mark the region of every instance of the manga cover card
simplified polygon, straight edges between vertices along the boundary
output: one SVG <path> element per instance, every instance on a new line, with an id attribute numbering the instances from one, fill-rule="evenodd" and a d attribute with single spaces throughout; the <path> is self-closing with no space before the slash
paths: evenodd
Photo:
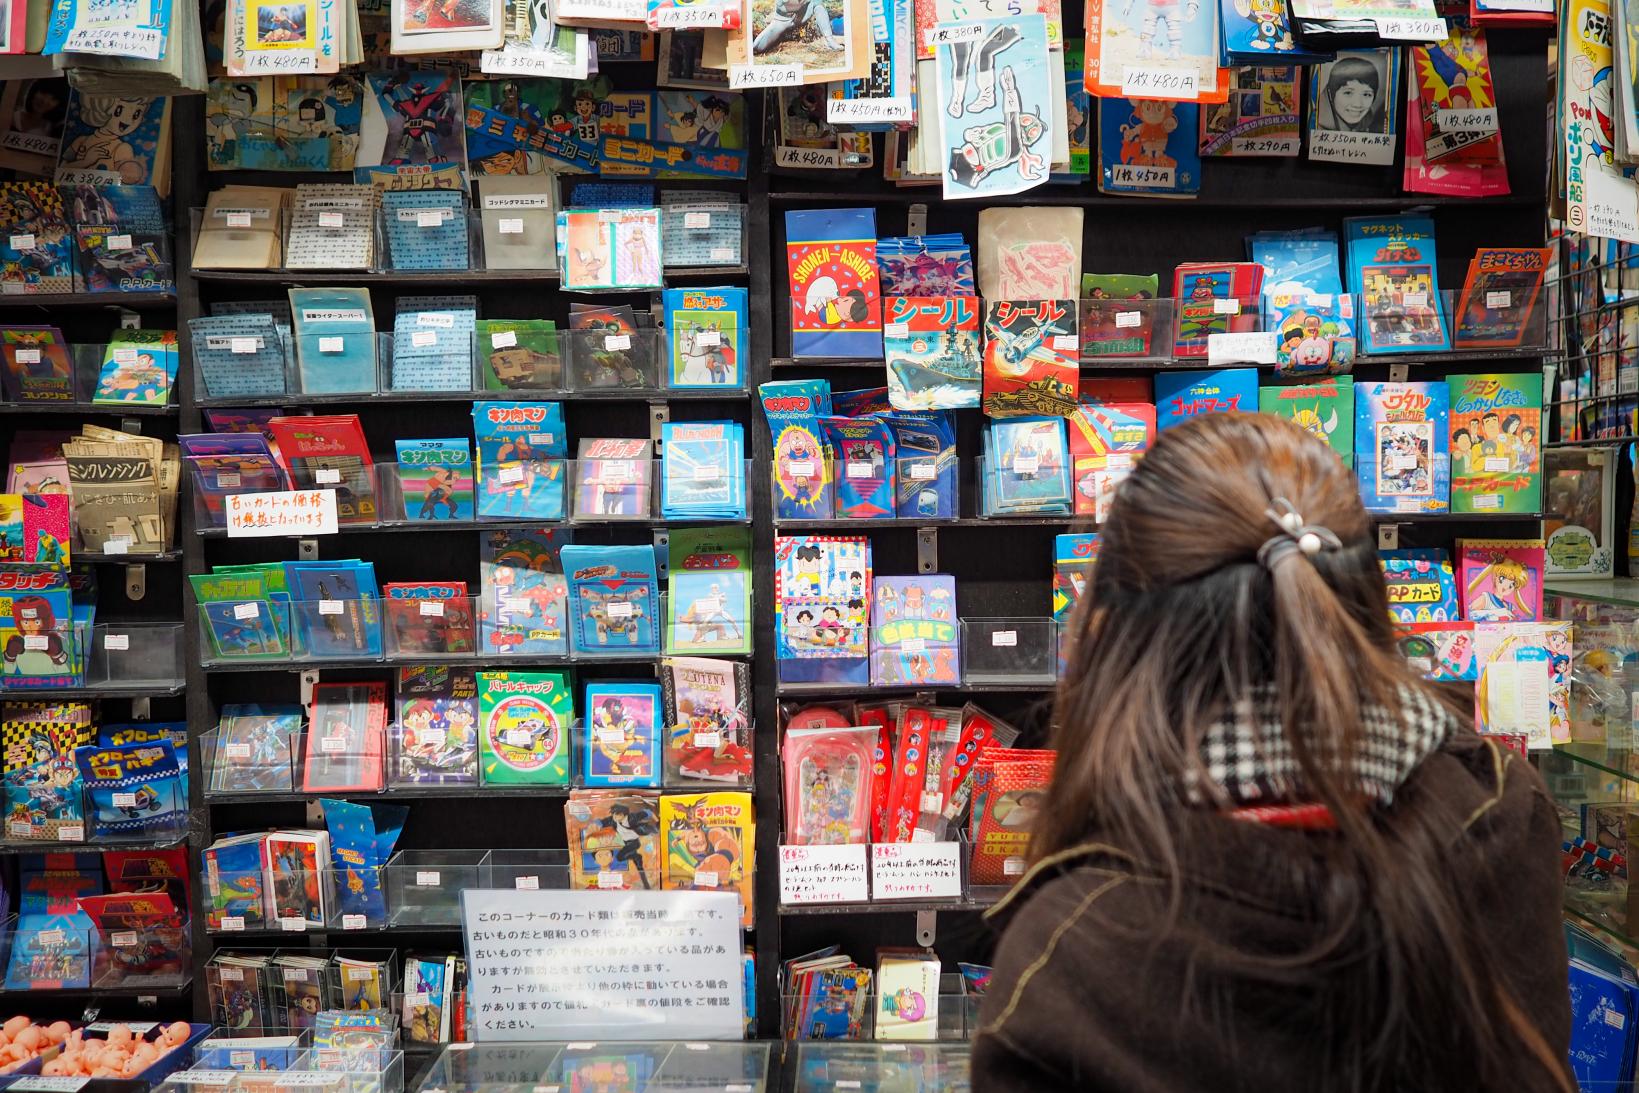
<path id="1" fill-rule="evenodd" d="M 742 358 L 748 336 L 749 308 L 746 289 L 734 285 L 720 288 L 668 289 L 664 292 L 669 371 L 668 386 L 675 388 L 739 387 L 744 383 Z"/>
<path id="2" fill-rule="evenodd" d="M 1489 623 L 1535 622 L 1543 617 L 1545 546 L 1543 540 L 1492 540 L 1458 539 L 1457 544 L 1457 585 L 1462 601 L 1463 617 L 1472 622 Z"/>
<path id="3" fill-rule="evenodd" d="M 385 610 L 392 641 L 389 656 L 422 656 L 446 653 L 471 653 L 474 649 L 472 610 L 465 580 L 450 582 L 389 582 L 383 586 Z"/>
<path id="4" fill-rule="evenodd" d="M 74 369 L 68 342 L 59 328 L 46 326 L 8 326 L 0 330 L 0 353 L 5 365 L 4 388 L 7 397 L 16 402 L 71 402 L 76 398 Z"/>
<path id="5" fill-rule="evenodd" d="M 660 746 L 661 696 L 659 685 L 654 683 L 617 683 L 590 683 L 586 685 L 584 710 L 586 726 L 582 747 L 582 779 L 587 786 L 659 786 L 661 762 Z"/>
<path id="6" fill-rule="evenodd" d="M 750 929 L 754 924 L 755 914 L 752 890 L 753 871 L 746 864 L 754 861 L 755 823 L 752 797 L 749 793 L 724 791 L 690 795 L 668 794 L 661 799 L 661 823 L 664 836 L 663 888 L 669 890 L 736 890 L 741 898 L 741 927 Z"/>
<path id="7" fill-rule="evenodd" d="M 652 794 L 576 791 L 566 803 L 565 812 L 570 862 L 570 889 L 659 890 L 662 886 L 660 800 Z"/>
<path id="8" fill-rule="evenodd" d="M 1510 374 L 1448 375 L 1450 398 L 1451 457 L 1451 508 L 1453 512 L 1499 512 L 1536 513 L 1543 509 L 1542 462 L 1542 383 L 1538 373 Z"/>
<path id="9" fill-rule="evenodd" d="M 558 554 L 567 536 L 549 529 L 486 532 L 480 541 L 480 568 L 482 587 L 479 614 L 482 649 L 485 653 L 564 655 L 568 650 L 567 628 L 568 588 Z"/>
<path id="10" fill-rule="evenodd" d="M 1186 196 L 1199 192 L 1201 171 L 1197 135 L 1200 107 L 1196 104 L 1154 99 L 1107 98 L 1099 101 L 1100 192 L 1113 193 L 1146 193 L 1161 196 Z"/>
<path id="11" fill-rule="evenodd" d="M 1296 157 L 1300 149 L 1299 113 L 1302 90 L 1302 68 L 1296 65 L 1241 66 L 1232 71 L 1230 91 L 1224 103 L 1206 105 L 1200 112 L 1200 155 L 1205 156 L 1260 157 Z"/>
<path id="12" fill-rule="evenodd" d="M 390 786 L 433 784 L 477 784 L 478 712 L 475 678 L 470 671 L 430 666 L 399 669 L 396 692 L 397 725 L 392 737 L 388 782 Z"/>
<path id="13" fill-rule="evenodd" d="M 571 650 L 581 656 L 658 653 L 660 649 L 660 626 L 656 618 L 659 605 L 656 556 L 652 545 L 592 545 L 567 544 L 560 554 L 570 590 Z"/>
<path id="14" fill-rule="evenodd" d="M 1449 504 L 1450 451 L 1449 444 L 1449 392 L 1446 382 L 1356 383 L 1355 469 L 1363 501 L 1368 512 L 1447 512 Z"/>
<path id="15" fill-rule="evenodd" d="M 1035 417 L 991 422 L 987 431 L 986 512 L 1070 512 L 1072 503 L 1071 466 L 1065 419 L 1058 417 Z"/>
<path id="16" fill-rule="evenodd" d="M 1047 19 L 1037 13 L 1001 19 L 983 19 L 957 24 L 943 24 L 934 31 L 940 39 L 936 54 L 937 100 L 943 147 L 939 158 L 949 163 L 941 181 L 945 200 L 1015 194 L 1048 182 L 1054 142 L 1052 130 L 1055 97 L 1063 96 L 1063 88 L 1055 84 L 1049 57 Z"/>
<path id="17" fill-rule="evenodd" d="M 817 536 L 780 537 L 775 543 L 776 583 L 776 651 L 781 660 L 858 658 L 863 662 L 868 650 L 867 606 L 871 587 L 870 543 L 867 539 Z"/>
<path id="18" fill-rule="evenodd" d="M 1462 618 L 1457 593 L 1455 572 L 1448 552 L 1442 548 L 1410 548 L 1379 551 L 1391 617 L 1397 624 L 1452 623 Z"/>
<path id="19" fill-rule="evenodd" d="M 1020 301 L 986 301 L 983 411 L 990 417 L 1049 415 L 1064 416 L 1076 407 L 1076 385 L 1079 375 L 1078 305 L 1076 300 Z"/>
<path id="20" fill-rule="evenodd" d="M 1495 115 L 1497 106 L 1484 30 L 1455 19 L 1451 21 L 1447 38 L 1440 42 L 1415 44 L 1410 51 L 1410 75 L 1415 82 L 1415 100 L 1421 113 L 1423 141 L 1422 160 L 1428 164 L 1455 159 L 1474 164 L 1498 164 L 1502 157 L 1502 139 Z"/>
<path id="21" fill-rule="evenodd" d="M 71 90 L 55 178 L 60 184 L 119 185 L 155 185 L 163 197 L 169 193 L 167 172 L 156 169 L 156 159 L 167 144 L 167 115 L 170 99 L 162 97 L 151 98 L 89 95 Z"/>
<path id="22" fill-rule="evenodd" d="M 1086 51 L 1084 78 L 1087 91 L 1095 97 L 1150 97 L 1205 103 L 1222 101 L 1228 85 L 1228 70 L 1218 66 L 1219 46 L 1218 4 L 1185 0 L 1088 0 L 1085 13 Z"/>
<path id="23" fill-rule="evenodd" d="M 1327 379 L 1311 385 L 1276 385 L 1259 387 L 1259 412 L 1287 418 L 1309 433 L 1327 442 L 1348 467 L 1353 465 L 1355 411 L 1354 384 L 1347 376 Z"/>
<path id="24" fill-rule="evenodd" d="M 479 752 L 483 784 L 528 784 L 565 785 L 569 781 L 570 753 L 568 737 L 574 721 L 574 702 L 565 674 L 550 672 L 479 672 L 476 677 L 480 716 Z"/>
<path id="25" fill-rule="evenodd" d="M 982 385 L 982 349 L 980 339 L 980 298 L 971 295 L 886 297 L 884 316 L 884 343 L 890 404 L 900 410 L 958 409 L 979 407 Z"/>
<path id="26" fill-rule="evenodd" d="M 1364 346 L 1368 353 L 1408 353 L 1449 348 L 1437 271 L 1433 220 L 1425 215 L 1382 218 L 1350 218 L 1345 221 L 1350 285 L 1360 294 L 1365 315 Z"/>
<path id="27" fill-rule="evenodd" d="M 1454 316 L 1453 348 L 1519 347 L 1529 337 L 1533 344 L 1544 335 L 1537 306 L 1552 252 L 1550 248 L 1480 248 L 1470 263 Z"/>
<path id="28" fill-rule="evenodd" d="M 876 232 L 875 209 L 790 210 L 786 214 L 786 243 L 791 310 L 791 349 L 794 357 L 852 357 L 876 360 L 882 356 L 880 276 L 876 260 Z"/>

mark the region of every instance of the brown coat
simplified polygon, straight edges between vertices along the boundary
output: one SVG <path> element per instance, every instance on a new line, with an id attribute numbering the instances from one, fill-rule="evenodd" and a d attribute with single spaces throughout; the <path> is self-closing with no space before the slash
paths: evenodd
<path id="1" fill-rule="evenodd" d="M 1137 855 L 1094 842 L 1038 864 L 993 914 L 993 923 L 1005 926 L 973 1046 L 973 1085 L 977 1093 L 1080 1091 L 1087 1093 L 1308 1093 L 1338 1088 L 1325 1072 L 1324 982 L 1305 968 L 1282 985 L 1253 981 L 1224 968 L 1209 951 L 1175 939 L 1159 946 L 1146 942 L 1167 905 L 1169 886 Z M 1464 731 L 1411 775 L 1467 819 L 1466 836 L 1450 849 L 1451 881 L 1472 895 L 1509 986 L 1559 1059 L 1569 1049 L 1570 1015 L 1557 857 L 1560 835 L 1555 808 L 1538 776 L 1522 758 Z M 1198 812 L 1181 814 L 1180 849 L 1190 927 L 1266 955 L 1295 951 L 1318 936 L 1313 910 L 1323 878 L 1306 843 L 1321 836 Z M 1429 1020 L 1477 1020 L 1501 1027 L 1489 1014 L 1427 1014 Z"/>

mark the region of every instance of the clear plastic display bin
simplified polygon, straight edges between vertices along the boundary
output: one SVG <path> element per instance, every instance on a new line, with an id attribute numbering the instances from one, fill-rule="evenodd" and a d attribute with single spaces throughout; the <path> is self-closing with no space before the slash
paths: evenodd
<path id="1" fill-rule="evenodd" d="M 341 599 L 288 601 L 256 600 L 218 602 L 197 605 L 203 663 L 208 667 L 235 663 L 260 662 L 283 664 L 382 658 L 383 654 L 382 599 L 366 595 L 356 599 Z"/>
<path id="2" fill-rule="evenodd" d="M 18 916 L 9 916 L 0 932 L 0 961 L 4 968 L 3 990 L 46 993 L 59 990 L 144 989 L 162 990 L 181 987 L 191 980 L 191 935 L 188 924 L 107 930 L 53 927 L 20 929 Z"/>
<path id="3" fill-rule="evenodd" d="M 1200 360 L 1202 368 L 1207 367 L 1208 359 L 1207 339 L 1213 334 L 1256 332 L 1262 330 L 1262 300 L 1258 297 L 1215 297 L 1209 288 L 1203 287 L 1200 296 L 1188 292 L 1173 301 L 1172 344 L 1160 355 L 1180 359 Z M 1180 346 L 1187 347 L 1184 353 L 1177 352 Z"/>
<path id="4" fill-rule="evenodd" d="M 434 1060 L 419 1082 L 420 1093 L 477 1093 L 498 1087 L 521 1086 L 526 1092 L 546 1078 L 562 1050 L 562 1043 L 478 1043 L 448 1045 Z"/>
<path id="5" fill-rule="evenodd" d="M 100 382 L 105 362 L 111 360 L 108 344 L 80 343 L 60 347 L 66 351 L 66 376 L 62 360 L 51 346 L 10 348 L 10 356 L 24 375 L 16 379 L 17 390 L 8 389 L 5 402 L 22 406 L 72 406 L 147 411 L 156 406 L 176 405 L 175 377 L 168 378 L 146 346 L 129 346 L 128 359 L 119 361 L 123 381 L 103 387 Z M 146 364 L 146 373 L 135 370 Z"/>
<path id="6" fill-rule="evenodd" d="M 466 889 L 483 887 L 488 875 L 487 860 L 489 850 L 427 850 L 413 849 L 397 851 L 383 869 L 383 889 L 387 896 L 390 925 L 396 928 L 423 926 L 456 926 L 461 924 L 460 893 Z"/>
<path id="7" fill-rule="evenodd" d="M 500 850 L 489 851 L 484 887 L 498 889 L 531 890 L 567 890 L 570 885 L 568 850 L 530 849 Z"/>
<path id="8" fill-rule="evenodd" d="M 963 681 L 970 685 L 1054 685 L 1058 672 L 1057 642 L 1060 623 L 1049 617 L 965 618 L 960 619 Z"/>
<path id="9" fill-rule="evenodd" d="M 971 1050 L 966 1043 L 910 1043 L 870 1044 L 846 1042 L 805 1042 L 797 1045 L 794 1061 L 787 1059 L 786 1070 L 794 1072 L 792 1093 L 842 1093 L 847 1090 L 891 1089 L 946 1090 L 957 1091 L 971 1089 Z"/>
<path id="10" fill-rule="evenodd" d="M 179 622 L 100 623 L 95 628 L 86 680 L 87 687 L 125 688 L 130 687 L 180 687 L 183 682 L 183 625 Z"/>
<path id="11" fill-rule="evenodd" d="M 1171 360 L 1173 346 L 1171 340 L 1174 324 L 1174 301 L 1168 298 L 1127 300 L 1104 298 L 1084 298 L 1079 301 L 1079 333 L 1081 361 L 1091 363 Z"/>
<path id="12" fill-rule="evenodd" d="M 344 1075 L 347 1081 L 341 1093 L 402 1093 L 405 1077 L 403 1051 L 381 1046 L 314 1047 L 298 1057 L 291 1071 Z"/>
<path id="13" fill-rule="evenodd" d="M 684 1041 L 665 1042 L 609 1043 L 566 1043 L 542 1081 L 561 1083 L 565 1093 L 580 1089 L 597 1089 L 607 1083 L 620 1081 L 620 1075 L 637 1075 L 647 1070 L 651 1077 L 641 1086 L 646 1090 L 732 1090 L 762 1091 L 766 1089 L 770 1044 L 763 1043 Z"/>
<path id="14" fill-rule="evenodd" d="M 569 390 L 578 393 L 658 391 L 661 387 L 661 361 L 667 350 L 666 331 L 653 327 L 639 327 L 630 331 L 591 329 L 566 332 Z"/>
<path id="15" fill-rule="evenodd" d="M 0 692 L 43 692 L 85 686 L 90 657 L 90 631 L 66 619 L 53 619 L 45 609 L 39 609 L 36 618 L 19 618 L 19 630 L 6 639 L 4 672 L 0 676 Z M 35 609 L 25 606 L 18 609 L 20 617 Z"/>
<path id="16" fill-rule="evenodd" d="M 211 1036 L 194 1044 L 194 1069 L 287 1072 L 311 1046 L 313 1035 L 311 1028 L 294 1032 L 282 1027 L 216 1028 Z"/>
<path id="17" fill-rule="evenodd" d="M 304 735 L 299 727 L 287 736 L 276 737 L 270 733 L 259 734 L 255 739 L 225 739 L 221 728 L 206 731 L 197 739 L 195 755 L 205 780 L 204 792 L 206 797 L 252 793 L 287 794 L 301 785 Z"/>
<path id="18" fill-rule="evenodd" d="M 479 364 L 479 382 L 474 393 L 475 399 L 523 400 L 561 398 L 568 390 L 566 362 L 570 349 L 565 331 L 510 330 L 475 334 L 474 358 Z"/>
<path id="19" fill-rule="evenodd" d="M 961 974 L 945 972 L 940 975 L 939 994 L 934 999 L 921 999 L 924 1011 L 933 1010 L 931 1027 L 923 1016 L 921 1028 L 879 1027 L 878 1019 L 883 1010 L 883 1000 L 879 997 L 874 973 L 871 979 L 869 1001 L 857 1021 L 846 1006 L 815 1005 L 811 996 L 788 994 L 782 997 L 782 1018 L 787 1021 L 785 1039 L 805 1041 L 885 1041 L 905 1045 L 968 1041 L 976 1030 L 980 996 L 966 991 Z M 898 1054 L 900 1049 L 890 1047 L 887 1054 Z"/>

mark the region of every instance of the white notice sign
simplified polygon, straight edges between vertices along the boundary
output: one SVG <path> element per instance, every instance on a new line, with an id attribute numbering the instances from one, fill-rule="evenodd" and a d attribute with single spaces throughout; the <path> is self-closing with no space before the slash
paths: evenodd
<path id="1" fill-rule="evenodd" d="M 738 896 L 729 892 L 662 892 L 538 891 L 466 889 L 462 893 L 462 914 L 469 974 L 469 1001 L 474 1018 L 470 1032 L 476 1042 L 683 1039 L 741 1040 L 743 1033 L 742 943 Z"/>
<path id="2" fill-rule="evenodd" d="M 852 902 L 862 902 L 870 899 L 865 844 L 843 844 L 839 845 L 797 845 L 780 847 L 780 901 L 786 904 Z"/>
<path id="3" fill-rule="evenodd" d="M 960 845 L 954 842 L 928 843 L 897 843 L 875 844 L 871 845 L 872 869 L 871 887 L 874 900 L 961 898 Z"/>

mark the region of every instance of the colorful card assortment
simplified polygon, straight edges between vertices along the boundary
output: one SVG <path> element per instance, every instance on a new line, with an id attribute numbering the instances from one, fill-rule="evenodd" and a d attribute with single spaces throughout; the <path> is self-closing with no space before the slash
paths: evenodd
<path id="1" fill-rule="evenodd" d="M 583 438 L 579 442 L 574 514 L 583 519 L 645 518 L 650 515 L 652 502 L 653 444 L 646 440 L 621 438 Z M 715 478 L 709 484 L 715 486 L 722 482 Z"/>
<path id="2" fill-rule="evenodd" d="M 575 790 L 564 807 L 569 853 L 569 885 L 574 890 L 661 890 L 664 886 L 662 812 L 661 798 L 657 795 L 615 790 Z"/>
<path id="3" fill-rule="evenodd" d="M 736 421 L 668 421 L 661 426 L 660 514 L 667 519 L 745 519 L 747 512 L 745 490 L 745 447 L 743 427 Z"/>
<path id="4" fill-rule="evenodd" d="M 715 288 L 665 290 L 664 297 L 668 371 L 667 384 L 674 389 L 732 387 L 743 387 L 746 375 L 744 357 L 749 348 L 749 309 L 747 288 L 730 286 Z"/>
<path id="5" fill-rule="evenodd" d="M 1348 377 L 1337 377 L 1313 384 L 1285 385 L 1267 385 L 1259 388 L 1259 412 L 1287 418 L 1306 431 L 1328 443 L 1348 467 L 1353 466 L 1355 417 L 1354 382 Z"/>
<path id="6" fill-rule="evenodd" d="M 775 517 L 784 519 L 827 518 L 833 513 L 831 488 L 833 477 L 822 421 L 832 413 L 830 384 L 822 379 L 766 382 L 757 389 L 773 440 L 773 469 Z"/>
<path id="7" fill-rule="evenodd" d="M 1541 452 L 1542 416 L 1542 381 L 1538 373 L 1516 374 L 1448 375 L 1450 395 L 1451 510 L 1456 513 L 1542 512 L 1543 505 Z"/>
<path id="8" fill-rule="evenodd" d="M 293 761 L 301 739 L 304 711 L 297 705 L 227 704 L 220 709 L 214 757 L 207 756 L 211 792 L 231 793 L 248 792 L 291 792 L 295 785 Z"/>
<path id="9" fill-rule="evenodd" d="M 1078 310 L 1076 300 L 1030 301 L 986 301 L 983 411 L 990 417 L 1063 415 L 1074 409 L 1079 368 Z"/>
<path id="10" fill-rule="evenodd" d="M 745 662 L 693 657 L 665 657 L 661 663 L 661 685 L 667 729 L 665 744 L 666 781 L 744 784 L 752 777 L 750 668 Z"/>
<path id="11" fill-rule="evenodd" d="M 433 784 L 448 785 L 476 785 L 478 781 L 478 736 L 479 714 L 475 678 L 472 672 L 444 667 L 423 666 L 398 669 L 396 685 L 396 724 L 392 734 L 387 780 L 390 787 Z"/>
<path id="12" fill-rule="evenodd" d="M 455 439 L 396 440 L 397 478 L 404 519 L 412 521 L 471 520 L 474 516 L 473 491 L 473 460 L 470 445 L 464 437 Z"/>
<path id="13" fill-rule="evenodd" d="M 776 653 L 783 679 L 814 678 L 865 684 L 869 680 L 867 607 L 871 594 L 871 556 L 868 538 L 805 536 L 777 537 L 775 544 Z"/>
<path id="14" fill-rule="evenodd" d="M 481 651 L 492 654 L 565 656 L 569 651 L 568 624 L 569 595 L 559 553 L 568 536 L 559 530 L 516 530 L 483 532 L 480 542 L 481 595 L 478 614 Z"/>
<path id="15" fill-rule="evenodd" d="M 137 329 L 114 332 L 104 351 L 91 401 L 103 405 L 168 405 L 172 400 L 179 367 L 178 344 L 175 332 Z"/>
<path id="16" fill-rule="evenodd" d="M 736 891 L 741 901 L 741 927 L 748 929 L 755 925 L 755 908 L 752 887 L 756 824 L 751 793 L 723 791 L 689 795 L 668 794 L 662 797 L 660 817 L 664 838 L 662 887 L 674 890 Z"/>
<path id="17" fill-rule="evenodd" d="M 568 489 L 567 439 L 561 402 L 474 402 L 472 413 L 478 463 L 476 509 L 479 517 L 563 520 Z"/>
<path id="18" fill-rule="evenodd" d="M 1053 591 L 1053 619 L 1062 621 L 1071 617 L 1077 605 L 1086 594 L 1091 583 L 1092 569 L 1097 557 L 1100 539 L 1096 533 L 1063 533 L 1055 536 Z"/>
<path id="19" fill-rule="evenodd" d="M 957 685 L 961 680 L 955 577 L 926 575 L 913 577 L 878 577 L 874 583 L 871 636 L 871 681 L 873 686 Z"/>
<path id="20" fill-rule="evenodd" d="M 1008 885 L 1023 872 L 1029 848 L 1031 826 L 1044 804 L 1053 769 L 1054 752 L 1017 749 L 990 749 L 980 754 L 974 762 L 971 818 L 968 835 L 974 851 L 969 874 L 973 885 Z"/>
<path id="21" fill-rule="evenodd" d="M 1391 616 L 1400 624 L 1441 624 L 1454 622 L 1464 617 L 1459 604 L 1455 575 L 1448 552 L 1440 548 L 1417 548 L 1380 551 Z"/>
<path id="22" fill-rule="evenodd" d="M 1438 382 L 1373 382 L 1356 384 L 1355 471 L 1367 512 L 1384 513 L 1408 512 L 1439 513 L 1448 511 L 1450 486 L 1449 396 L 1447 384 Z"/>
<path id="23" fill-rule="evenodd" d="M 628 656 L 660 652 L 658 614 L 660 606 L 655 548 L 648 545 L 620 546 L 587 546 L 572 544 L 561 547 L 560 556 L 568 586 L 571 648 L 579 656 Z"/>
<path id="24" fill-rule="evenodd" d="M 1243 332 L 1256 329 L 1256 317 L 1251 312 L 1260 295 L 1264 271 L 1258 263 L 1191 263 L 1180 263 L 1175 269 L 1173 287 L 1176 312 L 1176 335 L 1173 352 L 1176 357 L 1206 357 L 1211 334 Z"/>
<path id="25" fill-rule="evenodd" d="M 1544 337 L 1538 302 L 1552 252 L 1547 248 L 1481 248 L 1470 262 L 1456 309 L 1452 341 L 1454 349 L 1518 347 L 1529 339 L 1534 342 Z"/>
<path id="26" fill-rule="evenodd" d="M 991 422 L 985 430 L 981 504 L 983 513 L 998 515 L 1021 513 L 1069 514 L 1073 511 L 1070 455 L 1065 417 L 1008 418 Z"/>
<path id="27" fill-rule="evenodd" d="M 569 209 L 558 211 L 558 261 L 565 290 L 586 290 L 628 288 L 659 288 L 663 285 L 660 216 L 659 208 Z"/>
<path id="28" fill-rule="evenodd" d="M 1479 673 L 1476 689 L 1476 728 L 1482 733 L 1520 733 L 1526 735 L 1529 749 L 1545 749 L 1571 740 L 1570 697 L 1572 623 L 1568 621 L 1544 621 L 1532 623 L 1474 623 L 1474 644 Z"/>
<path id="29" fill-rule="evenodd" d="M 423 656 L 443 653 L 470 654 L 475 650 L 473 607 L 465 581 L 443 582 L 388 582 L 382 587 L 389 640 L 389 654 L 396 656 Z"/>
<path id="30" fill-rule="evenodd" d="M 1165 197 L 1187 197 L 1200 192 L 1201 168 L 1198 134 L 1201 108 L 1197 104 L 1155 99 L 1132 98 L 1100 98 L 1099 107 L 1100 192 L 1148 194 Z"/>
<path id="31" fill-rule="evenodd" d="M 1391 218 L 1349 218 L 1345 220 L 1350 290 L 1361 296 L 1364 313 L 1363 347 L 1367 353 L 1409 353 L 1449 349 L 1445 312 L 1438 283 L 1433 220 L 1425 215 Z"/>
<path id="32" fill-rule="evenodd" d="M 567 785 L 570 771 L 570 736 L 575 718 L 574 702 L 568 679 L 562 672 L 477 672 L 476 682 L 479 704 L 479 761 L 483 785 Z"/>
<path id="33" fill-rule="evenodd" d="M 1108 399 L 1088 395 L 1085 390 L 1075 412 L 1065 420 L 1072 467 L 1073 504 L 1076 515 L 1090 515 L 1099 523 L 1105 519 L 1117 485 L 1130 474 L 1137 461 L 1156 438 L 1156 407 L 1147 397 L 1140 400 Z"/>
<path id="34" fill-rule="evenodd" d="M 1465 618 L 1477 623 L 1535 622 L 1542 619 L 1545 548 L 1542 540 L 1486 540 L 1458 539 L 1457 544 L 1457 577 Z"/>
<path id="35" fill-rule="evenodd" d="M 983 358 L 980 333 L 983 303 L 977 296 L 913 296 L 891 295 L 885 299 L 883 331 L 890 404 L 900 410 L 954 409 L 978 407 L 980 401 Z"/>
<path id="36" fill-rule="evenodd" d="M 1201 414 L 1230 412 L 1252 412 L 1259 404 L 1257 369 L 1251 368 L 1232 368 L 1207 371 L 1183 371 L 1158 373 L 1155 382 L 1157 428 L 1163 431 Z"/>
<path id="37" fill-rule="evenodd" d="M 6 398 L 16 402 L 72 402 L 76 397 L 74 364 L 66 338 L 58 328 L 49 326 L 29 327 L 12 326 L 0 329 L 0 349 L 5 365 L 4 387 Z"/>

